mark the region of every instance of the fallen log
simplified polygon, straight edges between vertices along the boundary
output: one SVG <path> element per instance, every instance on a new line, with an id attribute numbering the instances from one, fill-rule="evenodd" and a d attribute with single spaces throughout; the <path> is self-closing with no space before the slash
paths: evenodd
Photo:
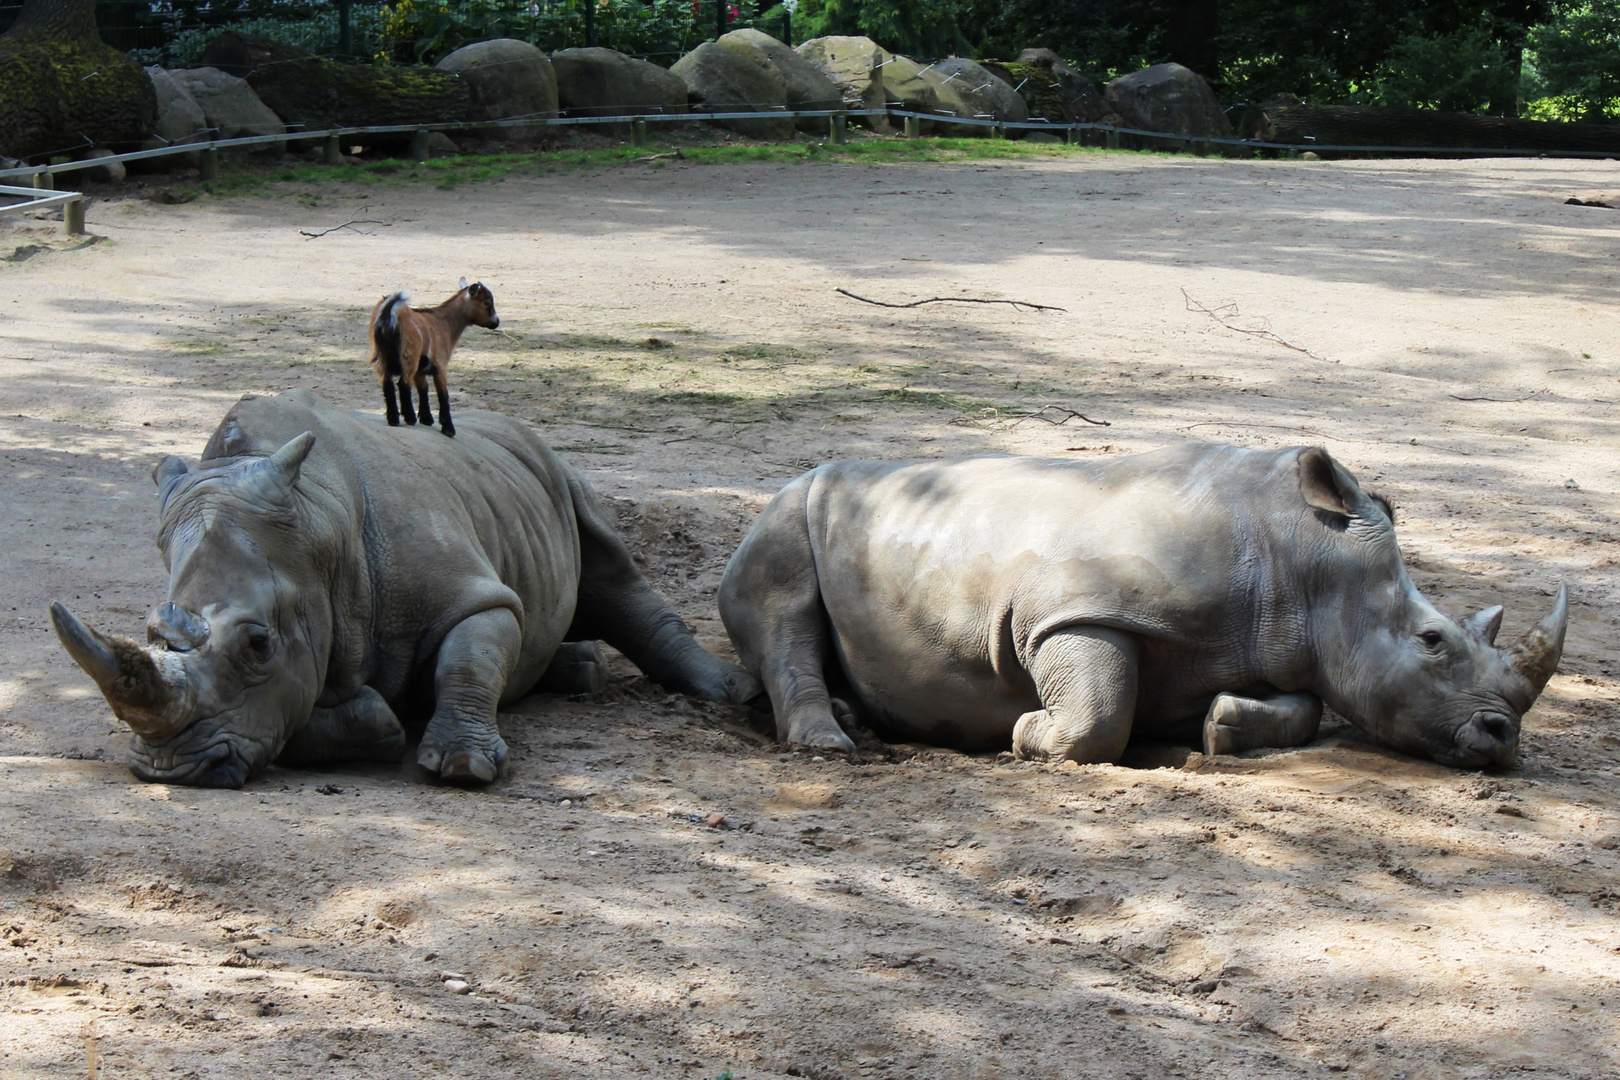
<path id="1" fill-rule="evenodd" d="M 1579 151 L 1620 154 L 1620 125 L 1563 123 L 1448 112 L 1418 108 L 1312 104 L 1274 100 L 1259 106 L 1260 117 L 1250 126 L 1255 138 L 1309 148 L 1321 145 L 1478 149 L 1505 149 L 1535 151 Z"/>

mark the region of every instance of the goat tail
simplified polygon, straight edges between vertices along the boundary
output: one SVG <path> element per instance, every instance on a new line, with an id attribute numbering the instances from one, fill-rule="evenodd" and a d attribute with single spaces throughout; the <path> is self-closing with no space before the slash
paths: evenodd
<path id="1" fill-rule="evenodd" d="M 372 322 L 371 333 L 376 359 L 373 363 L 380 361 L 387 375 L 398 377 L 402 374 L 401 337 L 398 312 L 400 308 L 407 306 L 410 296 L 409 292 L 399 291 L 387 297 L 379 304 Z"/>

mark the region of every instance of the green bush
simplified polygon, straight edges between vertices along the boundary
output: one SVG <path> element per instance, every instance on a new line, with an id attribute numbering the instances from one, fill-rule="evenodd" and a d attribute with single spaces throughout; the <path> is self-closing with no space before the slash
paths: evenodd
<path id="1" fill-rule="evenodd" d="M 180 30 L 162 48 L 135 50 L 130 54 L 139 62 L 177 68 L 195 67 L 209 42 L 222 31 L 233 30 L 300 47 L 321 55 L 335 55 L 338 49 L 338 19 L 335 7 L 325 7 L 298 21 L 262 17 L 238 20 L 223 25 Z M 350 22 L 353 52 L 359 56 L 374 56 L 381 47 L 379 29 L 384 10 L 383 5 L 369 6 L 351 6 Z"/>
<path id="2" fill-rule="evenodd" d="M 1352 98 L 1368 104 L 1392 106 L 1411 106 L 1459 112 L 1480 112 L 1488 108 L 1493 101 L 1510 100 L 1517 94 L 1518 64 L 1509 60 L 1498 41 L 1483 28 L 1474 27 L 1434 36 L 1407 34 L 1398 40 L 1378 66 L 1374 76 L 1365 87 L 1358 87 Z"/>
<path id="3" fill-rule="evenodd" d="M 1596 122 L 1620 118 L 1620 0 L 1594 0 L 1567 7 L 1530 32 L 1526 96 L 1534 99 L 1527 111 L 1536 118 Z"/>

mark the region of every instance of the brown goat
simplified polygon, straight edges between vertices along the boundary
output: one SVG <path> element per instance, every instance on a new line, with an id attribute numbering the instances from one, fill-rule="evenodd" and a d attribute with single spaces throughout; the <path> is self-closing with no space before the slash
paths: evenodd
<path id="1" fill-rule="evenodd" d="M 462 277 L 458 293 L 432 309 L 414 309 L 408 306 L 409 294 L 401 291 L 383 298 L 374 309 L 370 320 L 371 365 L 382 383 L 388 425 L 398 426 L 402 414 L 396 402 L 394 380 L 398 383 L 405 424 L 431 426 L 434 422 L 427 395 L 428 367 L 432 369 L 443 435 L 455 436 L 447 390 L 448 363 L 454 347 L 468 324 L 496 330 L 500 324 L 491 291 L 479 281 L 470 284 Z M 419 396 L 419 413 L 413 413 L 411 388 L 414 384 Z"/>

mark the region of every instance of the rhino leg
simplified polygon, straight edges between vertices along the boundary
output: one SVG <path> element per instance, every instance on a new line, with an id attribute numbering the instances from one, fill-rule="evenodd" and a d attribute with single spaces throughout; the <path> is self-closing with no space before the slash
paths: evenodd
<path id="1" fill-rule="evenodd" d="M 839 724 L 839 712 L 849 715 L 848 707 L 830 696 L 825 675 L 829 663 L 836 663 L 812 553 L 804 500 L 780 496 L 730 559 L 718 598 L 723 621 L 744 665 L 760 677 L 772 705 L 778 741 L 851 752 L 855 745 Z M 806 486 L 802 478 L 793 484 Z"/>
<path id="2" fill-rule="evenodd" d="M 440 645 L 435 674 L 435 711 L 425 730 L 418 752 L 418 763 L 446 779 L 461 782 L 490 782 L 509 753 L 497 727 L 497 710 L 508 676 L 520 657 L 521 629 L 515 616 L 508 608 L 495 608 L 471 616 L 453 628 Z"/>
<path id="3" fill-rule="evenodd" d="M 1310 692 L 1281 693 L 1265 698 L 1245 697 L 1228 693 L 1218 694 L 1208 709 L 1203 728 L 1203 747 L 1206 755 L 1234 754 L 1254 749 L 1305 745 L 1315 739 L 1323 711 L 1322 701 Z"/>
<path id="4" fill-rule="evenodd" d="M 1134 717 L 1138 679 L 1138 647 L 1129 636 L 1106 628 L 1079 627 L 1050 635 L 1038 647 L 1028 666 L 1044 708 L 1021 716 L 1013 730 L 1013 753 L 1022 760 L 1073 760 L 1083 763 L 1110 763 L 1116 761 L 1127 746 Z"/>
<path id="5" fill-rule="evenodd" d="M 403 756 L 406 746 L 406 736 L 402 726 L 380 694 L 370 687 L 363 687 L 355 697 L 332 708 L 315 707 L 307 723 L 289 740 L 277 759 L 278 763 L 291 766 L 313 766 L 348 761 L 396 762 Z"/>
<path id="6" fill-rule="evenodd" d="M 606 666 L 595 641 L 581 641 L 562 644 L 558 649 L 535 688 L 542 692 L 564 694 L 596 694 L 606 686 Z"/>
<path id="7" fill-rule="evenodd" d="M 620 651 L 652 680 L 671 689 L 709 700 L 741 704 L 760 696 L 761 686 L 748 672 L 711 654 L 698 644 L 687 625 L 647 583 L 592 490 L 571 474 L 569 484 L 578 523 L 581 551 L 581 568 L 575 619 L 567 636 L 572 640 L 601 639 Z"/>

